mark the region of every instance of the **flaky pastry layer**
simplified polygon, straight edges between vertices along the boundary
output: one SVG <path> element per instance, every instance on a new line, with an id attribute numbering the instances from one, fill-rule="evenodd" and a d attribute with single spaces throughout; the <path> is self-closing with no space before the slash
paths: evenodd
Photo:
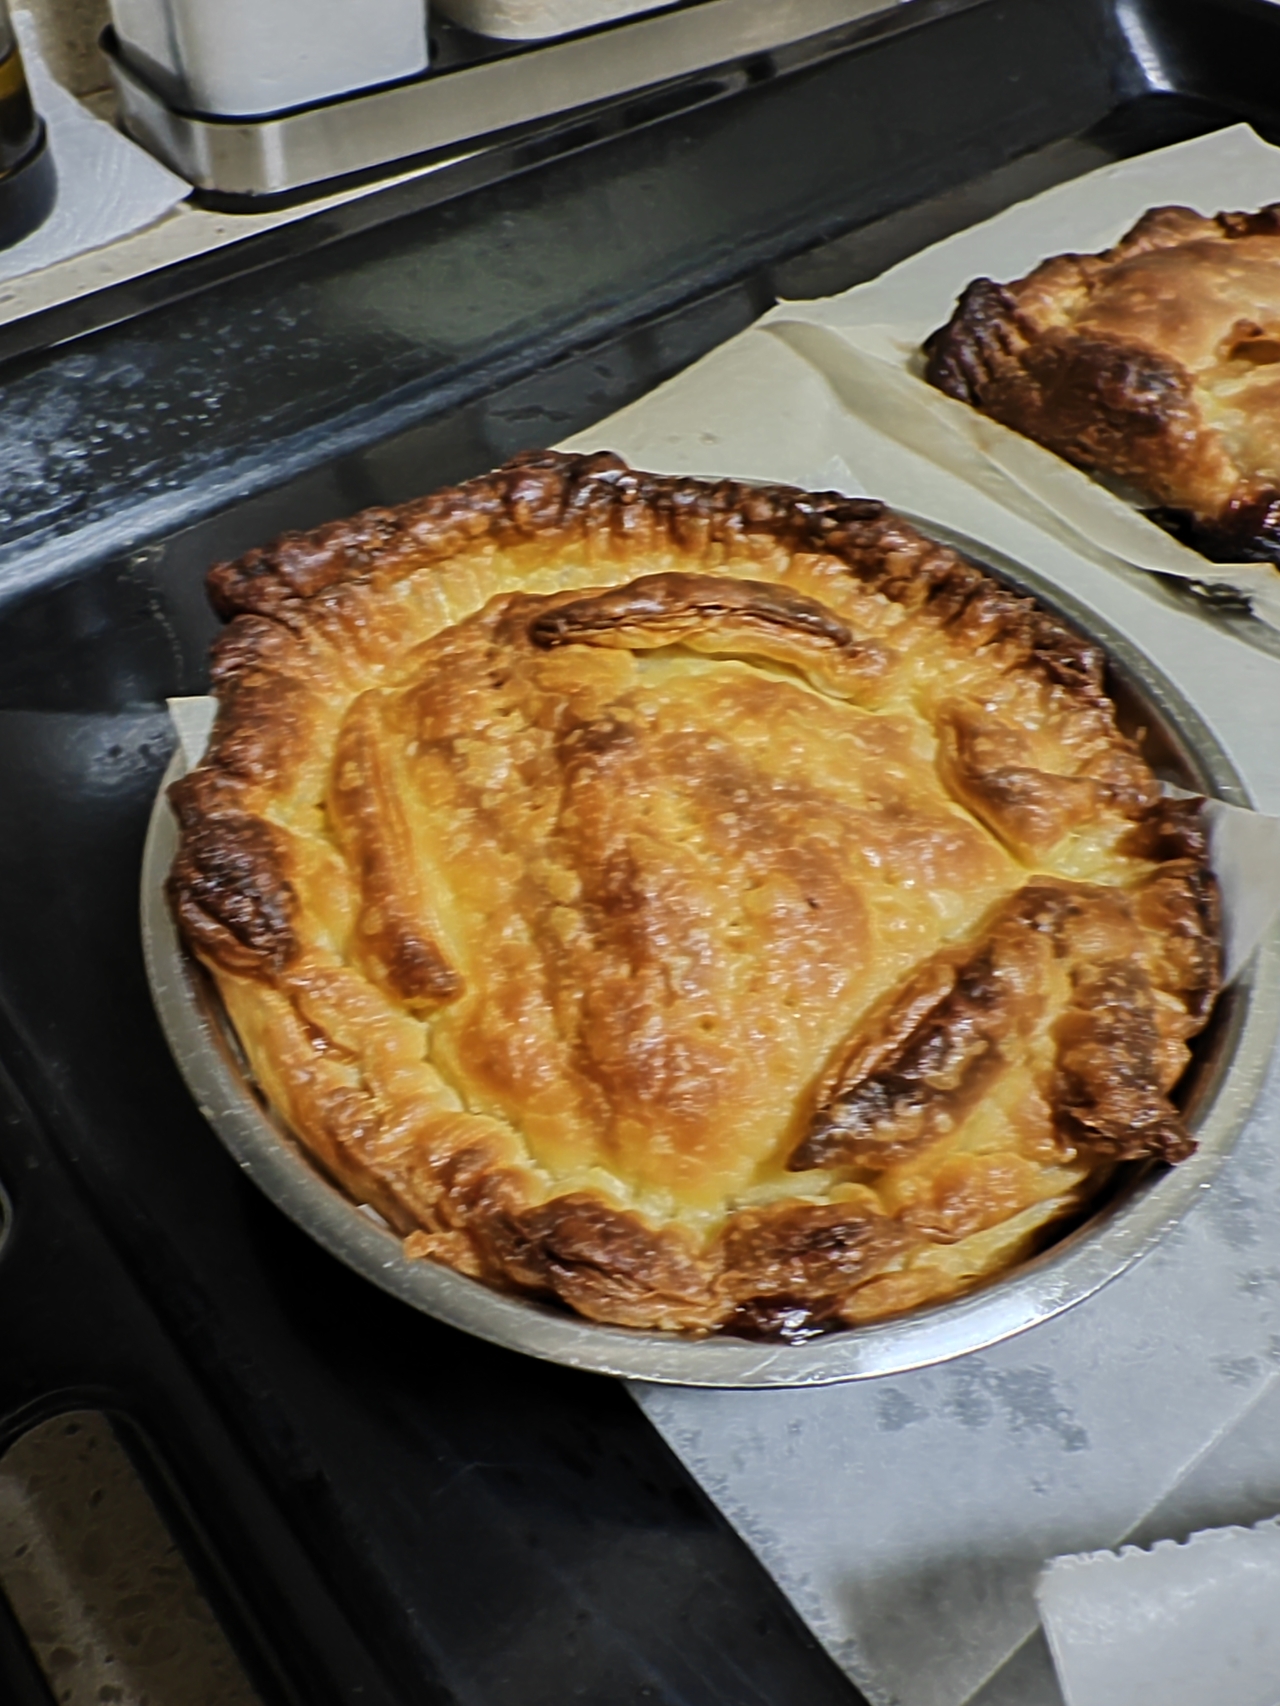
<path id="1" fill-rule="evenodd" d="M 1280 561 L 1280 203 L 1252 213 L 1222 213 L 1210 218 L 1176 206 L 1151 210 L 1111 249 L 1096 255 L 1058 255 L 1009 285 L 981 278 L 968 285 L 950 322 L 927 341 L 927 375 L 932 384 L 1086 468 L 1130 483 L 1154 506 L 1156 518 L 1213 558 Z"/>
<path id="2" fill-rule="evenodd" d="M 187 942 L 212 973 L 264 1093 L 325 1170 L 404 1234 L 410 1253 L 615 1324 L 691 1332 L 799 1333 L 872 1319 L 962 1292 L 1019 1260 L 1129 1159 L 1180 1159 L 1193 1147 L 1169 1098 L 1218 987 L 1217 899 L 1194 803 L 1169 803 L 1115 717 L 1098 648 L 872 501 L 634 473 L 615 457 L 539 454 L 397 510 L 375 510 L 214 569 L 209 584 L 229 625 L 214 652 L 219 713 L 206 759 L 170 793 L 182 830 L 169 890 Z"/>

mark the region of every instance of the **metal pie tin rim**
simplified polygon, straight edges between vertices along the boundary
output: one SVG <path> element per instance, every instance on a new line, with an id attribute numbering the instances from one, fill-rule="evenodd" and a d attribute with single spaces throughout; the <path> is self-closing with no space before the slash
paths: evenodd
<path id="1" fill-rule="evenodd" d="M 141 924 L 146 967 L 155 1005 L 171 1050 L 201 1112 L 242 1169 L 282 1212 L 347 1266 L 406 1303 L 440 1321 L 498 1345 L 576 1368 L 643 1381 L 691 1386 L 738 1388 L 820 1385 L 907 1372 L 989 1347 L 1058 1315 L 1094 1294 L 1145 1255 L 1179 1222 L 1211 1182 L 1236 1142 L 1262 1084 L 1280 1021 L 1280 929 L 1273 930 L 1220 1002 L 1213 1048 L 1197 1069 L 1188 1118 L 1199 1145 L 1195 1155 L 1175 1168 L 1149 1167 L 1131 1177 L 1101 1208 L 1049 1249 L 971 1294 L 881 1322 L 830 1332 L 798 1344 L 755 1342 L 724 1335 L 701 1338 L 599 1325 L 538 1301 L 502 1292 L 433 1262 L 406 1257 L 399 1236 L 333 1186 L 253 1090 L 212 982 L 181 944 L 163 889 L 178 841 L 165 789 L 184 769 L 180 748 L 169 765 L 152 811 L 141 873 Z M 1098 614 L 1021 565 L 934 524 L 919 521 L 920 529 L 1060 615 L 1103 648 L 1121 696 L 1135 701 L 1183 766 L 1184 782 L 1230 804 L 1249 804 L 1243 781 L 1215 736 L 1171 680 Z"/>

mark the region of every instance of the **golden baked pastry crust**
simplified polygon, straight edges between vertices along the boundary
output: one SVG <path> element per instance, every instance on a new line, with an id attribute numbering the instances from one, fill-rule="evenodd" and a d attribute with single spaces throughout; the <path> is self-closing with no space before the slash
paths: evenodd
<path id="1" fill-rule="evenodd" d="M 213 974 L 264 1093 L 327 1172 L 404 1234 L 408 1250 L 498 1286 L 560 1300 L 592 1319 L 644 1328 L 794 1333 L 875 1318 L 968 1289 L 1017 1260 L 1133 1157 L 1182 1158 L 1192 1147 L 1169 1097 L 1218 987 L 1216 896 L 1194 803 L 1169 803 L 1116 721 L 1098 648 L 871 501 L 638 474 L 614 457 L 541 454 L 395 511 L 376 510 L 214 569 L 209 584 L 230 624 L 214 652 L 218 716 L 207 758 L 170 792 L 182 831 L 170 892 L 186 940 Z"/>
<path id="2" fill-rule="evenodd" d="M 968 285 L 951 320 L 925 343 L 929 382 L 1084 467 L 1132 483 L 1156 508 L 1155 517 L 1208 555 L 1221 560 L 1280 560 L 1280 203 L 1252 213 L 1230 212 L 1207 218 L 1179 206 L 1151 209 L 1113 248 L 1096 255 L 1063 255 L 1047 260 L 1023 278 L 1003 286 L 981 278 Z"/>

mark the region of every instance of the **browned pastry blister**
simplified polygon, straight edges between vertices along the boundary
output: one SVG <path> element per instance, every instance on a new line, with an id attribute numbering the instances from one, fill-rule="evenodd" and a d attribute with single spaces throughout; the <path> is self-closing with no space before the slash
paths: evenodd
<path id="1" fill-rule="evenodd" d="M 1213 559 L 1280 562 L 1280 203 L 1252 213 L 1230 212 L 1207 218 L 1181 206 L 1151 209 L 1113 248 L 1098 254 L 1056 256 L 1007 285 L 979 278 L 967 287 L 950 322 L 926 340 L 926 375 L 932 384 L 1090 471 L 1114 477 L 1140 492 L 1156 519 Z"/>
<path id="2" fill-rule="evenodd" d="M 1216 892 L 1194 803 L 1165 801 L 1138 749 L 1118 728 L 1098 648 L 871 500 L 638 474 L 614 457 L 543 454 L 395 511 L 375 511 L 215 569 L 210 579 L 228 624 L 213 661 L 219 712 L 205 761 L 171 790 L 182 833 L 169 891 L 188 944 L 213 974 L 262 1090 L 326 1172 L 403 1233 L 410 1254 L 609 1323 L 656 1330 L 799 1335 L 885 1316 L 965 1291 L 1020 1261 L 1132 1159 L 1177 1160 L 1193 1147 L 1171 1096 L 1218 985 Z"/>

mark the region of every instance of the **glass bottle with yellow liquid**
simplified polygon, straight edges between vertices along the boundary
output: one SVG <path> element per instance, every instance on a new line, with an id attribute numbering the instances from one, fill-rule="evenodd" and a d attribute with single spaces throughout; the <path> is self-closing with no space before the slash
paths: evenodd
<path id="1" fill-rule="evenodd" d="M 7 247 L 32 232 L 47 216 L 55 200 L 56 181 L 44 125 L 34 108 L 6 0 L 0 0 L 0 247 Z"/>

